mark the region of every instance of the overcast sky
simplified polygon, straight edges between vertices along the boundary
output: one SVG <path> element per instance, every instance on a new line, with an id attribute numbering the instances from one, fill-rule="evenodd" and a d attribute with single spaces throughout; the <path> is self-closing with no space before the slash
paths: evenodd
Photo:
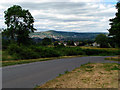
<path id="1" fill-rule="evenodd" d="M 0 28 L 5 28 L 6 26 L 4 23 L 4 11 L 8 8 L 14 5 L 20 5 L 22 8 L 27 9 L 30 11 L 35 20 L 35 22 L 34 24 L 37 31 L 43 31 L 52 30 L 63 31 L 82 32 L 109 32 L 106 30 L 110 28 L 109 23 L 109 19 L 114 18 L 115 16 L 116 11 L 117 11 L 115 7 L 117 1 L 115 0 L 3 0 L 1 1 L 0 2 Z"/>

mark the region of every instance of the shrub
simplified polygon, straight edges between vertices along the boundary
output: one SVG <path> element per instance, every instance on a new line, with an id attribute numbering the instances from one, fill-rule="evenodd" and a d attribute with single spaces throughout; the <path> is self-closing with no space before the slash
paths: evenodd
<path id="1" fill-rule="evenodd" d="M 85 53 L 80 49 L 82 48 L 72 47 L 62 47 L 60 48 L 56 48 L 63 56 L 66 55 L 66 56 L 75 55 L 83 55 Z"/>
<path id="2" fill-rule="evenodd" d="M 16 60 L 17 59 L 30 59 L 39 58 L 39 55 L 35 52 L 31 50 L 33 49 L 30 49 L 24 46 L 19 46 L 16 44 L 12 44 L 8 46 L 8 50 L 9 54 L 14 56 Z"/>
<path id="3" fill-rule="evenodd" d="M 40 57 L 40 55 L 36 52 L 32 51 L 32 49 L 26 48 L 24 48 L 20 53 L 19 52 L 17 56 L 21 57 L 19 58 L 22 59 L 35 59 Z"/>
<path id="4" fill-rule="evenodd" d="M 9 48 L 7 49 L 10 55 L 11 55 L 15 53 L 20 53 L 22 50 L 23 49 L 16 44 L 11 44 L 7 47 Z"/>
<path id="5" fill-rule="evenodd" d="M 111 51 L 100 49 L 83 49 L 83 50 L 86 54 L 87 55 L 102 55 L 106 56 L 107 55 L 117 55 L 118 53 L 118 51 L 112 51 L 111 49 Z"/>
<path id="6" fill-rule="evenodd" d="M 111 50 L 97 49 L 82 49 L 79 47 L 65 47 L 61 46 L 55 47 L 39 46 L 32 45 L 28 46 L 24 46 L 22 45 L 18 46 L 17 44 L 10 44 L 7 49 L 8 52 L 11 56 L 12 57 L 15 59 L 34 59 L 39 58 L 52 57 L 65 56 L 80 55 L 119 55 L 120 51 L 119 49 L 119 51 L 115 50 Z"/>
<path id="7" fill-rule="evenodd" d="M 42 50 L 38 53 L 40 53 L 41 57 L 56 57 L 61 56 L 59 52 L 52 48 L 42 48 L 39 50 Z"/>

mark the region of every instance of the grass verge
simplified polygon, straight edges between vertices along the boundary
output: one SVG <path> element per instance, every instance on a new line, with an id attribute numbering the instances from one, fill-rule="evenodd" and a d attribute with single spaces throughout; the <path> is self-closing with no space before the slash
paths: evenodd
<path id="1" fill-rule="evenodd" d="M 103 48 L 93 47 L 89 47 L 81 46 L 82 49 L 94 49 L 101 50 L 114 51 L 120 50 L 119 48 Z"/>
<path id="2" fill-rule="evenodd" d="M 22 64 L 36 62 L 45 61 L 57 59 L 65 58 L 69 58 L 78 57 L 83 57 L 80 55 L 76 56 L 66 56 L 56 57 L 42 58 L 37 59 L 33 59 L 19 60 L 12 60 L 8 61 L 10 60 L 6 61 L 1 61 L 0 62 L 2 62 L 2 66 L 7 66 L 19 64 Z"/>
<path id="3" fill-rule="evenodd" d="M 104 59 L 106 60 L 116 61 L 120 61 L 120 56 L 116 56 L 114 57 L 108 57 Z"/>
<path id="4" fill-rule="evenodd" d="M 118 72 L 120 69 L 119 64 L 113 63 L 95 63 L 97 64 L 93 63 L 91 63 L 83 65 L 79 68 L 77 68 L 70 72 L 68 72 L 62 75 L 60 75 L 56 78 L 53 80 L 51 80 L 44 84 L 36 88 L 35 90 L 39 90 L 41 88 L 118 88 Z"/>

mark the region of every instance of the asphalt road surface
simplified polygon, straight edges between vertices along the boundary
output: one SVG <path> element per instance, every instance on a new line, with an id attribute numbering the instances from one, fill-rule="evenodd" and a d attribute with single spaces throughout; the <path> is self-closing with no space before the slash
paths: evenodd
<path id="1" fill-rule="evenodd" d="M 119 62 L 105 60 L 103 59 L 107 56 L 90 56 L 88 57 L 79 57 L 71 58 L 61 59 L 57 59 L 49 61 L 36 62 L 27 64 L 16 65 L 12 66 L 7 66 L 2 68 L 2 78 L 3 78 L 2 82 L 3 88 L 33 88 L 37 85 L 39 85 L 43 84 L 48 81 L 53 79 L 59 75 L 59 74 L 63 74 L 66 70 L 70 71 L 77 67 L 80 67 L 80 65 L 90 62 L 93 63 L 117 63 Z"/>

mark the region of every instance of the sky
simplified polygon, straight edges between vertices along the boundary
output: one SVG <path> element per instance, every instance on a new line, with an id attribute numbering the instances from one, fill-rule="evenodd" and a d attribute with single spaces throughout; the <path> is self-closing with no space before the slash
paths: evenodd
<path id="1" fill-rule="evenodd" d="M 110 23 L 109 20 L 110 19 L 114 18 L 117 11 L 115 7 L 117 0 L 1 0 L 0 3 L 0 28 L 6 28 L 6 26 L 4 23 L 4 11 L 8 9 L 10 7 L 14 5 L 19 5 L 24 9 L 28 9 L 34 18 L 34 26 L 37 30 L 38 31 L 43 31 L 54 30 L 59 31 L 78 32 L 108 32 L 107 28 L 108 29 L 110 28 L 109 23 Z"/>

